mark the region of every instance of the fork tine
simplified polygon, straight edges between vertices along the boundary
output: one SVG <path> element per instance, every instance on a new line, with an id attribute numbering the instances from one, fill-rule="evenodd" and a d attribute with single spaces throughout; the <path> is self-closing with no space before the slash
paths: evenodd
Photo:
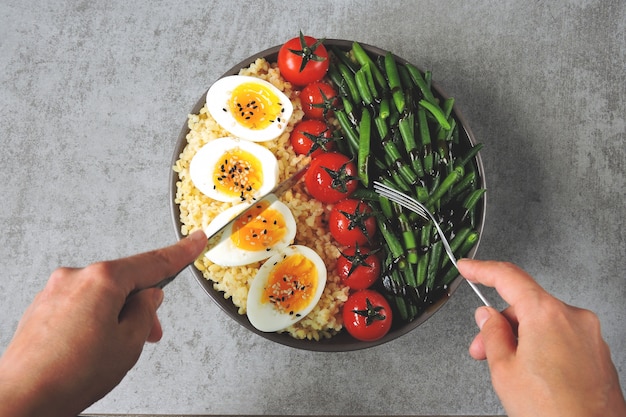
<path id="1" fill-rule="evenodd" d="M 403 193 L 401 193 L 396 190 L 378 182 L 374 182 L 374 188 L 376 192 L 392 201 L 397 203 L 406 208 L 415 212 L 419 215 L 425 219 L 428 219 L 428 216 L 423 207 L 419 205 L 417 201 L 411 198 Z"/>
<path id="2" fill-rule="evenodd" d="M 429 219 L 433 222 L 444 246 L 446 253 L 455 267 L 457 266 L 456 259 L 450 246 L 448 240 L 433 214 L 420 202 L 403 193 L 377 181 L 373 182 L 374 190 L 380 195 L 389 199 L 406 208 L 415 212 L 419 215 L 428 220 Z M 475 284 L 466 280 L 471 287 L 487 307 L 491 305 L 489 302 Z"/>

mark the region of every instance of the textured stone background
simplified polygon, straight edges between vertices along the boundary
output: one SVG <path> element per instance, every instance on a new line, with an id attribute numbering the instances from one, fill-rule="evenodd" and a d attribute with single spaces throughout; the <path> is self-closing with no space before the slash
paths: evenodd
<path id="1" fill-rule="evenodd" d="M 625 277 L 625 227 L 626 3 L 621 0 L 561 0 L 546 2 L 508 0 L 377 2 L 319 0 L 315 2 L 149 1 L 5 1 L 0 2 L 0 196 L 0 256 L 3 274 L 0 284 L 0 349 L 8 344 L 20 315 L 57 265 L 79 266 L 96 260 L 119 257 L 174 242 L 168 199 L 168 179 L 174 143 L 190 109 L 207 87 L 226 69 L 255 52 L 274 46 L 297 34 L 299 30 L 318 37 L 354 39 L 387 49 L 433 72 L 435 81 L 454 97 L 481 143 L 489 188 L 487 222 L 478 257 L 512 260 L 527 269 L 549 290 L 567 302 L 597 311 L 622 381 L 626 384 Z M 120 386 L 89 410 L 95 413 L 248 414 L 497 414 L 503 412 L 490 384 L 486 364 L 473 361 L 466 352 L 475 331 L 473 312 L 480 300 L 464 285 L 439 313 L 416 331 L 384 346 L 351 353 L 330 354 L 301 351 L 268 342 L 228 319 L 206 296 L 188 272 L 166 289 L 166 299 L 159 312 L 166 335 L 159 344 L 147 346 L 141 359 Z"/>

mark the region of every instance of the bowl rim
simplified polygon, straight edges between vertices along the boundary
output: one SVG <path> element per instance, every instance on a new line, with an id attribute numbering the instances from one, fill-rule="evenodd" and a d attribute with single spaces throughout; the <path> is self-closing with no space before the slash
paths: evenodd
<path id="1" fill-rule="evenodd" d="M 208 296 L 215 302 L 225 314 L 248 330 L 259 336 L 282 345 L 303 350 L 322 352 L 344 352 L 361 350 L 384 344 L 411 332 L 429 319 L 448 301 L 464 279 L 459 274 L 449 286 L 445 295 L 431 305 L 427 306 L 417 318 L 400 326 L 393 326 L 387 335 L 376 341 L 369 342 L 359 341 L 353 338 L 344 330 L 333 337 L 319 340 L 297 339 L 286 333 L 268 333 L 259 331 L 249 321 L 246 315 L 239 314 L 238 309 L 230 299 L 225 297 L 223 292 L 214 289 L 212 281 L 207 278 L 192 264 L 189 269 L 197 282 Z M 186 119 L 178 136 L 170 164 L 169 185 L 169 198 L 170 212 L 177 239 L 184 239 L 181 229 L 179 205 L 175 203 L 178 175 L 173 169 L 187 143 L 186 137 L 189 131 Z M 259 58 L 267 58 L 271 63 L 275 60 L 281 45 L 277 45 L 252 55 L 233 66 L 218 78 L 239 73 L 240 69 L 247 67 Z M 478 241 L 465 257 L 474 258 L 481 241 L 486 216 L 487 194 L 484 193 L 477 220 Z M 455 103 L 452 110 L 455 117 L 460 123 L 458 126 L 472 147 L 477 144 L 475 137 L 458 105 Z M 480 187 L 486 188 L 484 167 L 480 151 L 474 158 L 478 174 Z M 348 49 L 354 41 L 341 39 L 325 39 L 324 45 Z M 367 52 L 379 55 L 387 54 L 386 50 L 358 41 Z M 198 114 L 206 99 L 207 88 L 188 114 Z M 437 96 L 444 99 L 450 96 L 433 80 L 432 87 Z M 408 63 L 408 61 L 394 54 L 395 59 L 402 63 Z M 417 65 L 418 69 L 423 70 Z"/>

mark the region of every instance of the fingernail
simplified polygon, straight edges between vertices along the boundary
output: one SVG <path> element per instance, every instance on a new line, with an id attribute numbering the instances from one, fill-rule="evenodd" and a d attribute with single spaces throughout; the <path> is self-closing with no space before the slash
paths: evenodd
<path id="1" fill-rule="evenodd" d="M 475 320 L 477 325 L 481 330 L 486 321 L 490 318 L 491 314 L 488 308 L 486 307 L 479 307 L 475 312 Z"/>
<path id="2" fill-rule="evenodd" d="M 191 241 L 194 242 L 199 241 L 205 239 L 205 235 L 203 231 L 204 230 L 199 229 L 190 234 L 187 238 Z"/>

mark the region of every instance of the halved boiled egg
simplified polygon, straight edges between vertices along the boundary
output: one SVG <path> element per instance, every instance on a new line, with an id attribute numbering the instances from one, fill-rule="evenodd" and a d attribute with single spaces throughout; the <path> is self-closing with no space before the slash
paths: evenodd
<path id="1" fill-rule="evenodd" d="M 249 76 L 235 75 L 222 78 L 217 81 L 209 88 L 206 98 L 206 105 L 207 109 L 216 122 L 233 135 L 245 139 L 257 142 L 275 139 L 284 131 L 293 113 L 293 106 L 289 98 L 281 91 L 272 84 L 264 80 Z"/>
<path id="2" fill-rule="evenodd" d="M 205 256 L 213 263 L 223 266 L 236 266 L 245 265 L 267 259 L 293 243 L 296 233 L 296 221 L 289 207 L 273 196 L 271 198 L 263 199 L 252 205 L 245 203 L 234 206 L 217 215 L 205 230 L 206 235 L 210 235 L 221 228 L 233 218 L 249 207 L 248 211 L 231 225 L 225 228 L 218 243 L 206 252 Z"/>
<path id="3" fill-rule="evenodd" d="M 228 137 L 224 137 L 209 142 L 205 145 L 195 154 L 190 163 L 190 177 L 194 185 L 205 195 L 219 201 L 226 202 L 247 201 L 271 191 L 277 183 L 279 171 L 277 159 L 270 150 L 260 145 L 244 140 Z"/>
<path id="4" fill-rule="evenodd" d="M 322 295 L 326 282 L 327 274 L 324 262 L 315 251 L 305 246 L 297 245 L 288 246 L 284 251 L 273 256 L 264 263 L 252 281 L 247 300 L 247 316 L 253 326 L 262 332 L 272 332 L 281 330 L 299 321 L 312 311 Z"/>

